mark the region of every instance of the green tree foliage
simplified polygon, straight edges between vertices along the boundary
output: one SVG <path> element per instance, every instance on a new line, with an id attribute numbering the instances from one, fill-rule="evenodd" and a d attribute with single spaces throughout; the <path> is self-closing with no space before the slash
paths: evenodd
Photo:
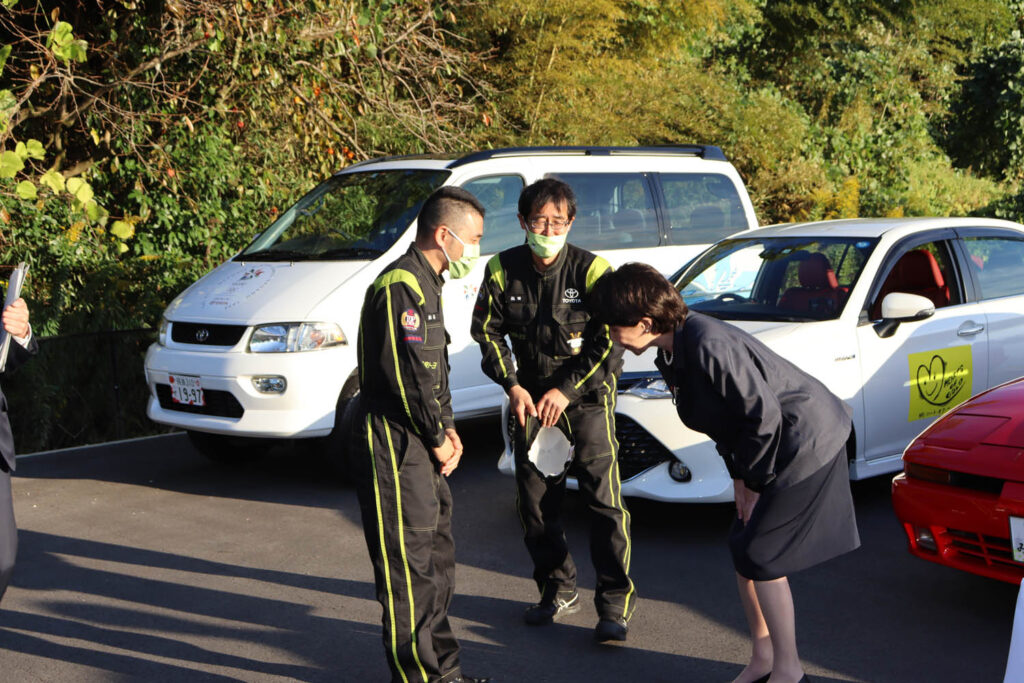
<path id="1" fill-rule="evenodd" d="M 0 8 L 0 35 L 11 36 L 0 50 L 0 264 L 29 260 L 37 328 L 43 334 L 154 325 L 165 303 L 197 277 L 235 252 L 310 184 L 356 159 L 391 153 L 426 152 L 478 144 L 485 122 L 486 84 L 472 77 L 481 61 L 471 46 L 454 32 L 462 3 L 386 0 L 356 2 L 249 0 L 131 0 L 31 3 L 6 0 Z"/>
<path id="2" fill-rule="evenodd" d="M 878 214 L 938 215 L 978 212 L 1020 217 L 1024 211 L 1018 192 L 1024 169 L 1024 126 L 1021 122 L 1021 0 L 489 0 L 344 0 L 103 0 L 1 0 L 0 10 L 0 145 L 0 264 L 28 260 L 33 264 L 31 287 L 42 334 L 153 325 L 171 297 L 204 272 L 231 255 L 313 182 L 355 160 L 391 153 L 448 152 L 508 144 L 646 144 L 701 141 L 722 146 L 746 179 L 763 222 Z"/>

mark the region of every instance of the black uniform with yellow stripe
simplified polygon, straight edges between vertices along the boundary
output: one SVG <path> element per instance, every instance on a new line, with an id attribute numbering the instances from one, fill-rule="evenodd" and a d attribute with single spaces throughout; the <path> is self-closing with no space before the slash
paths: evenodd
<path id="1" fill-rule="evenodd" d="M 446 616 L 454 590 L 454 546 L 451 530 L 451 494 L 431 449 L 445 443 L 445 429 L 453 427 L 448 377 L 447 337 L 441 307 L 442 278 L 430 265 L 419 248 L 412 244 L 404 255 L 387 267 L 367 290 L 361 314 L 358 348 L 361 389 L 359 427 L 352 460 L 366 540 L 374 569 L 377 596 L 383 607 L 383 639 L 393 682 L 449 681 L 460 676 L 459 647 Z"/>
<path id="2" fill-rule="evenodd" d="M 491 259 L 473 312 L 472 335 L 481 346 L 483 371 L 507 391 L 518 384 L 528 391 L 535 403 L 549 390 L 556 387 L 570 402 L 557 425 L 575 446 L 574 458 L 567 471 L 577 478 L 580 490 L 587 499 L 591 521 L 591 557 L 597 573 L 595 604 L 601 618 L 630 619 L 637 599 L 629 574 L 630 556 L 629 514 L 621 496 L 614 422 L 616 383 L 622 364 L 622 350 L 612 344 L 607 327 L 591 317 L 585 299 L 599 277 L 611 269 L 607 260 L 567 243 L 555 260 L 544 272 L 535 268 L 530 248 L 525 244 L 502 252 Z M 527 452 L 539 428 L 539 420 L 529 417 L 524 428 L 512 419 L 518 508 L 542 603 L 569 596 L 576 592 L 576 568 L 569 553 L 559 517 L 566 476 L 546 478 L 527 460 Z"/>

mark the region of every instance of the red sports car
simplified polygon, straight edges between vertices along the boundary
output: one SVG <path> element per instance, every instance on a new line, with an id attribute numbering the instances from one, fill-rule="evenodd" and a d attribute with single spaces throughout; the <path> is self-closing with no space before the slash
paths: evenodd
<path id="1" fill-rule="evenodd" d="M 908 536 L 910 552 L 918 557 L 966 571 L 1016 584 L 1024 577 L 1024 377 L 979 394 L 945 415 L 916 438 L 904 452 L 904 472 L 892 481 L 892 498 L 895 511 Z"/>

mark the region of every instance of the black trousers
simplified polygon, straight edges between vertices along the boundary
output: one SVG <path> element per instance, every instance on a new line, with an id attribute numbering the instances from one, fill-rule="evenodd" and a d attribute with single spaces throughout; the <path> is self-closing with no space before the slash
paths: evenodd
<path id="1" fill-rule="evenodd" d="M 574 458 L 566 473 L 557 477 L 544 477 L 527 459 L 528 450 L 541 426 L 539 420 L 528 416 L 525 428 L 513 417 L 513 445 L 517 491 L 517 508 L 524 531 L 525 544 L 534 564 L 534 576 L 542 601 L 550 601 L 557 595 L 571 595 L 576 589 L 577 570 L 568 549 L 560 517 L 568 473 L 575 476 L 589 510 L 591 559 L 596 571 L 595 607 L 600 618 L 630 618 L 636 606 L 636 592 L 629 575 L 631 550 L 629 514 L 621 495 L 614 421 L 615 388 L 607 388 L 598 399 L 570 404 L 557 425 L 575 446 Z M 538 392 L 533 398 L 537 401 L 542 394 Z"/>
<path id="2" fill-rule="evenodd" d="M 13 573 L 17 549 L 17 532 L 15 521 L 11 488 L 11 475 L 0 457 L 0 600 L 3 596 Z"/>
<path id="3" fill-rule="evenodd" d="M 393 683 L 448 681 L 460 675 L 459 646 L 448 621 L 448 611 L 454 591 L 454 545 L 451 529 L 452 500 L 449 488 L 428 448 L 412 430 L 400 422 L 379 415 L 363 413 L 354 446 L 352 464 L 361 509 L 364 532 L 374 571 L 377 597 L 383 608 L 383 641 Z"/>

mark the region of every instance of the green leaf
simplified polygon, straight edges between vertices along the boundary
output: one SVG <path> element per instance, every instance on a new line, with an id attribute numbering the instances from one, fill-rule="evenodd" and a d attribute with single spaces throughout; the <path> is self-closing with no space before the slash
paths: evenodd
<path id="1" fill-rule="evenodd" d="M 83 204 L 87 204 L 92 199 L 94 195 L 92 188 L 86 181 L 76 177 L 66 180 L 66 190 L 73 195 L 77 200 Z"/>
<path id="2" fill-rule="evenodd" d="M 119 220 L 114 222 L 110 229 L 110 233 L 122 240 L 126 240 L 134 236 L 134 229 L 132 225 L 125 221 Z"/>
<path id="3" fill-rule="evenodd" d="M 28 156 L 32 158 L 32 159 L 41 160 L 45 158 L 45 149 L 40 141 L 33 139 L 29 139 L 26 145 Z"/>
<path id="4" fill-rule="evenodd" d="M 24 163 L 21 157 L 13 151 L 8 150 L 0 154 L 0 178 L 12 178 L 24 168 Z"/>
<path id="5" fill-rule="evenodd" d="M 92 222 L 104 225 L 109 216 L 109 212 L 96 202 L 91 199 L 84 203 L 84 209 L 87 216 Z"/>
<path id="6" fill-rule="evenodd" d="M 16 144 L 14 152 L 23 162 L 29 155 L 28 152 L 27 147 L 24 142 L 19 141 Z"/>
<path id="7" fill-rule="evenodd" d="M 63 175 L 54 169 L 50 169 L 40 177 L 39 183 L 49 188 L 55 193 L 59 193 L 65 189 L 65 181 Z"/>
<path id="8" fill-rule="evenodd" d="M 0 47 L 0 74 L 2 74 L 5 65 L 8 58 L 12 51 L 12 45 L 5 45 L 2 47 Z"/>
<path id="9" fill-rule="evenodd" d="M 16 3 L 17 5 L 18 0 L 2 0 L 2 4 L 6 7 L 8 8 L 12 8 Z"/>
<path id="10" fill-rule="evenodd" d="M 30 181 L 21 181 L 17 186 L 15 190 L 19 197 L 25 200 L 33 200 L 37 198 L 37 190 L 35 185 Z"/>
<path id="11" fill-rule="evenodd" d="M 54 27 L 47 39 L 47 47 L 51 48 L 55 56 L 65 61 L 75 60 L 80 62 L 85 61 L 88 44 L 83 40 L 74 39 L 72 26 L 66 22 L 60 21 Z"/>

